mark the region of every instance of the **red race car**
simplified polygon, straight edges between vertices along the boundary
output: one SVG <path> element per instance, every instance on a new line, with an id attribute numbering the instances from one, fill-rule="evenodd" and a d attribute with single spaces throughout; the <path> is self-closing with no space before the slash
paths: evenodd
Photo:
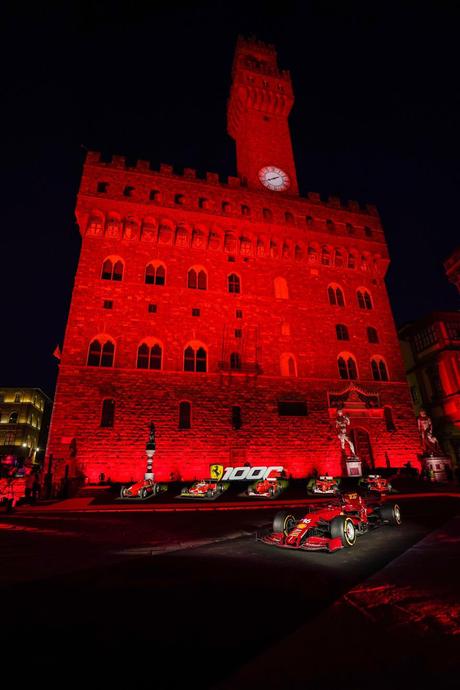
<path id="1" fill-rule="evenodd" d="M 217 482 L 212 479 L 205 479 L 195 482 L 191 487 L 184 487 L 181 491 L 180 497 L 191 498 L 199 498 L 214 499 L 221 495 L 229 486 L 229 482 Z"/>
<path id="2" fill-rule="evenodd" d="M 320 506 L 310 506 L 310 510 L 301 519 L 297 519 L 287 511 L 281 511 L 276 514 L 273 523 L 273 532 L 257 538 L 265 543 L 279 547 L 311 551 L 322 550 L 332 552 L 342 548 L 354 546 L 357 536 L 366 532 L 370 529 L 385 524 L 399 526 L 401 522 L 400 510 L 398 504 L 381 502 L 367 503 L 356 493 L 348 493 L 341 496 L 332 504 Z"/>
<path id="3" fill-rule="evenodd" d="M 120 498 L 125 499 L 146 499 L 159 494 L 167 490 L 167 485 L 159 484 L 151 479 L 143 479 L 130 486 L 122 486 L 120 492 Z"/>
<path id="4" fill-rule="evenodd" d="M 392 487 L 389 481 L 385 478 L 380 475 L 376 474 L 372 474 L 362 478 L 359 480 L 358 485 L 367 490 L 376 492 L 380 494 L 391 493 Z"/>
<path id="5" fill-rule="evenodd" d="M 331 476 L 327 475 L 322 475 L 317 478 L 313 478 L 308 482 L 307 489 L 307 493 L 313 494 L 334 495 L 339 493 L 340 482 L 340 478 L 335 478 Z"/>
<path id="6" fill-rule="evenodd" d="M 279 496 L 282 491 L 286 489 L 288 485 L 288 481 L 280 478 L 280 472 L 277 470 L 272 470 L 272 472 L 264 479 L 257 481 L 248 487 L 246 494 L 248 496 L 263 498 L 275 498 Z"/>

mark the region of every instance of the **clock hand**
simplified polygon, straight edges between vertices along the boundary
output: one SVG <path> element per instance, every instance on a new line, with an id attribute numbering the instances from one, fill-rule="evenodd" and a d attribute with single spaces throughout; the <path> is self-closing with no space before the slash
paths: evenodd
<path id="1" fill-rule="evenodd" d="M 276 179 L 280 179 L 280 177 L 281 176 L 277 175 L 276 176 L 268 178 L 267 177 L 267 181 L 275 180 Z"/>

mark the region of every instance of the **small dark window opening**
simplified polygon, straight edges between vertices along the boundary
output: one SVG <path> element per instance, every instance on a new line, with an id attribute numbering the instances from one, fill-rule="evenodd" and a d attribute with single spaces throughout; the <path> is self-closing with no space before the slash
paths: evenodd
<path id="1" fill-rule="evenodd" d="M 123 191 L 123 195 L 126 197 L 131 197 L 134 190 L 134 187 L 132 186 L 125 186 L 124 190 Z"/>
<path id="2" fill-rule="evenodd" d="M 242 336 L 242 329 L 235 329 L 235 338 L 241 338 Z"/>
<path id="3" fill-rule="evenodd" d="M 157 190 L 150 190 L 149 196 L 149 200 L 154 201 L 160 201 L 161 197 L 160 192 Z"/>
<path id="4" fill-rule="evenodd" d="M 368 327 L 367 330 L 368 342 L 371 343 L 377 343 L 379 342 L 378 333 L 376 329 L 372 327 Z"/>
<path id="5" fill-rule="evenodd" d="M 236 312 L 236 318 L 240 319 L 243 318 L 243 311 L 239 309 L 237 309 Z"/>
<path id="6" fill-rule="evenodd" d="M 113 307 L 113 301 L 109 300 L 104 300 L 103 304 L 103 308 L 106 309 L 112 309 Z"/>
<path id="7" fill-rule="evenodd" d="M 337 324 L 336 327 L 336 336 L 338 340 L 349 340 L 349 335 L 347 326 L 346 326 L 342 324 Z"/>
<path id="8" fill-rule="evenodd" d="M 179 407 L 179 429 L 191 429 L 191 404 L 188 402 L 180 402 Z"/>
<path id="9" fill-rule="evenodd" d="M 114 426 L 115 402 L 113 399 L 104 399 L 102 405 L 101 421 L 100 426 L 106 428 L 110 428 Z"/>
<path id="10" fill-rule="evenodd" d="M 97 192 L 100 193 L 106 193 L 108 188 L 108 182 L 102 182 L 102 181 L 97 183 Z"/>
<path id="11" fill-rule="evenodd" d="M 334 232 L 335 230 L 335 225 L 333 221 L 329 219 L 329 220 L 326 221 L 326 224 L 327 228 L 330 232 Z"/>
<path id="12" fill-rule="evenodd" d="M 294 217 L 292 213 L 290 212 L 285 212 L 285 222 L 291 224 L 295 223 L 294 222 Z"/>
<path id="13" fill-rule="evenodd" d="M 185 199 L 184 195 L 180 194 L 176 194 L 174 198 L 175 203 L 179 205 L 183 205 L 185 200 Z"/>
<path id="14" fill-rule="evenodd" d="M 273 218 L 273 215 L 271 210 L 267 208 L 263 208 L 263 212 L 262 210 L 263 215 L 263 219 L 268 222 L 271 222 Z"/>
<path id="15" fill-rule="evenodd" d="M 352 224 L 348 223 L 346 225 L 346 229 L 348 233 L 348 234 L 353 235 L 355 232 L 355 230 Z"/>
<path id="16" fill-rule="evenodd" d="M 231 256 L 228 256 L 228 262 L 234 262 L 236 261 L 235 257 Z"/>
<path id="17" fill-rule="evenodd" d="M 198 201 L 198 204 L 199 208 L 204 209 L 208 208 L 209 203 L 207 198 L 201 197 L 200 197 Z"/>
<path id="18" fill-rule="evenodd" d="M 240 353 L 232 352 L 230 356 L 230 368 L 233 370 L 241 370 L 241 358 L 239 354 Z"/>
<path id="19" fill-rule="evenodd" d="M 242 426 L 241 406 L 232 406 L 231 415 L 231 420 L 232 428 L 236 430 L 239 430 Z"/>
<path id="20" fill-rule="evenodd" d="M 241 212 L 243 216 L 249 216 L 250 214 L 250 208 L 246 205 L 241 205 Z"/>
<path id="21" fill-rule="evenodd" d="M 231 208 L 231 206 L 229 202 L 223 201 L 221 206 L 222 210 L 222 212 L 226 213 L 230 212 Z"/>
<path id="22" fill-rule="evenodd" d="M 365 225 L 364 229 L 366 237 L 372 237 L 373 233 L 372 229 L 370 227 L 366 226 Z"/>
<path id="23" fill-rule="evenodd" d="M 192 316 L 197 317 L 201 316 L 200 315 L 200 309 L 198 308 L 192 308 Z"/>
<path id="24" fill-rule="evenodd" d="M 307 416 L 308 412 L 306 402 L 298 401 L 279 401 L 278 404 L 278 412 L 279 416 L 298 416 L 302 417 Z"/>
<path id="25" fill-rule="evenodd" d="M 240 293 L 240 279 L 238 275 L 234 274 L 230 274 L 228 277 L 228 291 L 229 293 L 238 294 Z"/>
<path id="26" fill-rule="evenodd" d="M 14 412 L 10 414 L 9 419 L 9 424 L 17 424 L 18 417 L 18 413 L 16 412 Z"/>
<path id="27" fill-rule="evenodd" d="M 148 312 L 151 313 L 156 313 L 157 311 L 157 305 L 155 304 L 149 304 L 148 307 Z"/>
<path id="28" fill-rule="evenodd" d="M 313 223 L 313 217 L 309 215 L 307 216 L 306 217 L 306 222 L 308 225 L 312 225 Z"/>
<path id="29" fill-rule="evenodd" d="M 389 407 L 384 407 L 384 418 L 386 426 L 386 430 L 391 432 L 395 432 L 397 430 L 393 419 L 392 409 Z"/>

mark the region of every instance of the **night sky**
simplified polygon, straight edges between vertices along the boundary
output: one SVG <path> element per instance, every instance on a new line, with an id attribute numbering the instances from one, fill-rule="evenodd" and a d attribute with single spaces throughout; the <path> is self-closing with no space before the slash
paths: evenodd
<path id="1" fill-rule="evenodd" d="M 3 23 L 2 56 L 3 127 L 2 160 L 3 219 L 0 234 L 0 291 L 2 302 L 0 385 L 38 386 L 53 396 L 57 366 L 52 350 L 62 342 L 80 244 L 74 211 L 85 148 L 173 164 L 179 172 L 184 166 L 228 175 L 236 173 L 234 144 L 226 133 L 226 107 L 234 47 L 239 32 L 277 45 L 280 66 L 291 70 L 296 99 L 290 122 L 301 194 L 313 191 L 376 204 L 381 213 L 392 260 L 387 281 L 397 325 L 435 310 L 459 310 L 458 293 L 445 277 L 442 263 L 460 242 L 458 217 L 460 140 L 459 56 L 460 8 L 455 2 L 289 2 L 194 2 L 137 3 L 97 0 L 90 2 L 10 3 Z"/>

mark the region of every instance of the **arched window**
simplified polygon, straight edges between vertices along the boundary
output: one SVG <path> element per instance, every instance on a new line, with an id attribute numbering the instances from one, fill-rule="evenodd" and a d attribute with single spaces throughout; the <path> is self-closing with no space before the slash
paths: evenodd
<path id="1" fill-rule="evenodd" d="M 191 342 L 184 350 L 184 371 L 195 372 L 207 372 L 207 352 L 203 345 L 196 342 Z"/>
<path id="2" fill-rule="evenodd" d="M 282 376 L 291 377 L 297 377 L 297 370 L 296 361 L 294 355 L 290 353 L 283 353 L 280 358 L 280 370 Z"/>
<path id="3" fill-rule="evenodd" d="M 241 358 L 239 354 L 240 353 L 234 352 L 230 354 L 230 368 L 233 370 L 241 370 Z"/>
<path id="4" fill-rule="evenodd" d="M 327 247 L 323 247 L 322 250 L 321 257 L 321 261 L 322 265 L 324 265 L 329 266 L 331 262 L 331 258 L 329 248 Z"/>
<path id="5" fill-rule="evenodd" d="M 288 211 L 286 211 L 285 214 L 285 222 L 289 224 L 293 224 L 294 222 L 294 217 L 292 213 Z"/>
<path id="6" fill-rule="evenodd" d="M 250 214 L 250 208 L 246 205 L 242 204 L 244 205 L 241 205 L 241 212 L 243 216 L 249 216 Z"/>
<path id="7" fill-rule="evenodd" d="M 371 343 L 378 343 L 379 339 L 377 330 L 373 327 L 367 327 L 367 332 L 368 342 Z"/>
<path id="8" fill-rule="evenodd" d="M 356 256 L 353 254 L 351 252 L 348 256 L 348 268 L 351 269 L 355 269 L 356 267 Z"/>
<path id="9" fill-rule="evenodd" d="M 106 280 L 121 281 L 123 277 L 123 273 L 124 267 L 123 261 L 118 257 L 109 257 L 103 262 L 101 274 L 101 279 Z"/>
<path id="10" fill-rule="evenodd" d="M 159 342 L 142 342 L 138 348 L 137 359 L 137 368 L 146 369 L 161 370 L 162 366 L 162 348 Z"/>
<path id="11" fill-rule="evenodd" d="M 326 226 L 328 230 L 328 231 L 333 232 L 335 231 L 335 226 L 334 221 L 333 221 L 329 219 L 329 220 L 326 221 Z"/>
<path id="12" fill-rule="evenodd" d="M 375 357 L 371 359 L 371 367 L 373 379 L 379 381 L 388 381 L 389 379 L 388 372 L 385 361 L 380 357 Z"/>
<path id="13" fill-rule="evenodd" d="M 354 358 L 351 354 L 347 353 L 341 353 L 338 358 L 338 363 L 339 375 L 341 379 L 357 380 L 358 379 L 356 362 Z"/>
<path id="14" fill-rule="evenodd" d="M 179 403 L 179 429 L 191 429 L 191 403 L 189 402 L 183 401 Z"/>
<path id="15" fill-rule="evenodd" d="M 101 337 L 92 340 L 89 347 L 87 365 L 89 366 L 112 367 L 114 360 L 114 353 L 115 347 L 114 342 L 106 337 L 104 339 Z"/>
<path id="16" fill-rule="evenodd" d="M 309 246 L 308 251 L 308 262 L 313 263 L 317 262 L 318 258 L 318 253 L 316 247 L 312 246 Z"/>
<path id="17" fill-rule="evenodd" d="M 357 292 L 357 299 L 359 308 L 367 310 L 371 310 L 373 307 L 371 297 L 369 292 L 364 288 L 360 288 Z"/>
<path id="18" fill-rule="evenodd" d="M 263 208 L 262 212 L 263 214 L 263 219 L 268 222 L 271 222 L 273 219 L 273 215 L 271 210 L 267 208 Z"/>
<path id="19" fill-rule="evenodd" d="M 337 340 L 349 340 L 349 334 L 347 326 L 343 324 L 337 324 L 336 327 L 336 334 Z"/>
<path id="20" fill-rule="evenodd" d="M 237 294 L 240 293 L 240 279 L 238 275 L 232 273 L 228 276 L 227 281 L 227 288 L 229 293 L 233 293 Z"/>
<path id="21" fill-rule="evenodd" d="M 207 290 L 207 274 L 205 270 L 201 266 L 197 266 L 189 269 L 188 276 L 187 287 L 194 289 Z"/>
<path id="22" fill-rule="evenodd" d="M 289 294 L 287 282 L 283 277 L 276 277 L 274 281 L 274 285 L 275 295 L 276 298 L 285 299 L 289 299 Z"/>
<path id="23" fill-rule="evenodd" d="M 9 424 L 17 424 L 18 416 L 18 412 L 12 412 L 9 417 Z"/>
<path id="24" fill-rule="evenodd" d="M 334 306 L 344 307 L 344 297 L 342 289 L 337 285 L 333 284 L 328 287 L 328 295 L 329 303 Z"/>
<path id="25" fill-rule="evenodd" d="M 344 257 L 342 251 L 336 248 L 334 258 L 334 263 L 336 267 L 340 267 L 344 266 Z"/>
<path id="26" fill-rule="evenodd" d="M 113 399 L 104 399 L 102 405 L 100 426 L 106 428 L 110 428 L 114 426 L 115 402 Z"/>
<path id="27" fill-rule="evenodd" d="M 165 277 L 166 273 L 164 264 L 156 262 L 151 262 L 146 266 L 145 277 L 145 283 L 148 284 L 161 285 L 165 285 Z"/>

